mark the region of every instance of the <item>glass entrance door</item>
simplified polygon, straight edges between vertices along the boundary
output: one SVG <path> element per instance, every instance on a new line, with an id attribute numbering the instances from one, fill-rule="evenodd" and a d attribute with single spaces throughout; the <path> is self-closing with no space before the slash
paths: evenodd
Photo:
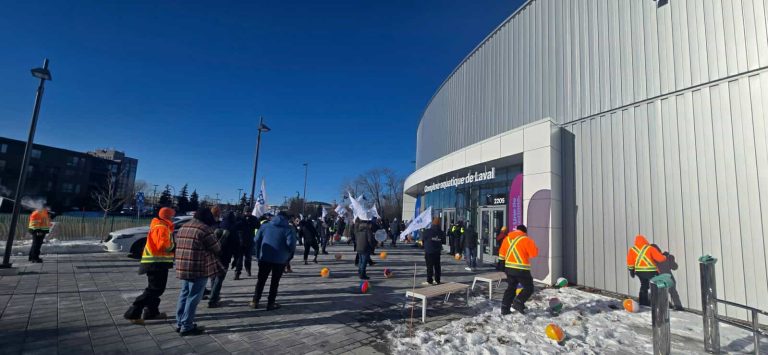
<path id="1" fill-rule="evenodd" d="M 455 223 L 456 219 L 456 213 L 455 209 L 446 209 L 442 211 L 440 215 L 441 219 L 441 225 L 442 229 L 446 234 L 449 230 L 451 225 Z M 446 244 L 448 239 L 449 238 L 446 238 Z"/>
<path id="2" fill-rule="evenodd" d="M 478 234 L 480 238 L 480 247 L 478 251 L 478 257 L 481 262 L 495 263 L 498 257 L 498 244 L 495 237 L 500 233 L 501 229 L 506 223 L 506 209 L 503 207 L 488 207 L 480 208 L 478 212 Z"/>

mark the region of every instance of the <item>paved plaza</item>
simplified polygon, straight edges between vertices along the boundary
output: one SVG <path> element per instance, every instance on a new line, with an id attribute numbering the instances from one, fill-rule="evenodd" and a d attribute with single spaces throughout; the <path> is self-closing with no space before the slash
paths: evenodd
<path id="1" fill-rule="evenodd" d="M 254 262 L 254 276 L 235 281 L 233 272 L 229 272 L 222 291 L 223 308 L 207 309 L 207 300 L 200 303 L 196 321 L 207 328 L 206 335 L 182 338 L 175 332 L 173 315 L 180 284 L 172 270 L 160 309 L 171 317 L 164 321 L 147 321 L 144 326 L 132 324 L 121 318 L 127 307 L 146 285 L 146 277 L 137 273 L 138 263 L 122 254 L 47 254 L 43 264 L 29 264 L 24 257 L 15 257 L 13 261 L 20 271 L 18 276 L 0 276 L 0 353 L 80 354 L 97 353 L 245 353 L 288 354 L 353 353 L 357 354 L 390 353 L 388 334 L 396 325 L 409 322 L 410 307 L 403 309 L 404 291 L 413 285 L 414 262 L 417 266 L 417 288 L 426 278 L 422 251 L 409 246 L 381 249 L 390 253 L 386 261 L 374 256 L 377 265 L 368 268 L 372 286 L 367 294 L 360 294 L 352 246 L 340 245 L 327 248 L 331 255 L 320 255 L 318 264 L 303 265 L 300 245 L 293 263 L 294 273 L 283 276 L 277 301 L 284 307 L 276 311 L 254 310 L 246 307 L 254 291 L 256 266 Z M 427 324 L 419 324 L 420 308 L 415 309 L 416 327 L 435 329 L 453 320 L 473 314 L 472 309 L 465 307 L 463 298 L 455 298 L 444 304 L 440 301 L 431 301 Z M 473 273 L 464 270 L 464 263 L 443 255 L 443 281 L 471 282 Z M 321 278 L 318 273 L 323 266 L 331 270 L 330 278 Z M 383 277 L 384 267 L 393 270 L 394 278 Z M 344 255 L 341 260 L 334 260 L 336 252 Z M 266 290 L 262 303 L 266 301 Z"/>

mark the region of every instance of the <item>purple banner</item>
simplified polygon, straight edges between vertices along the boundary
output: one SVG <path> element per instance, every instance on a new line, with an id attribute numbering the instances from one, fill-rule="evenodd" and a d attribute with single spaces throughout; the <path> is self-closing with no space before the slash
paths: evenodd
<path id="1" fill-rule="evenodd" d="M 508 229 L 512 230 L 517 226 L 523 224 L 523 174 L 519 173 L 513 180 L 510 186 L 509 192 Z"/>

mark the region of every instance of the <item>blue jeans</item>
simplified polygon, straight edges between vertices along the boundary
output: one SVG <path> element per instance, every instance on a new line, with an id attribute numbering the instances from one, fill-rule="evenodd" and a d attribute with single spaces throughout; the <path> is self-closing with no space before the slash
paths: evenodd
<path id="1" fill-rule="evenodd" d="M 366 270 L 370 256 L 369 253 L 365 252 L 358 252 L 359 260 L 358 266 L 359 268 L 359 276 L 361 277 L 365 275 L 366 275 Z"/>
<path id="2" fill-rule="evenodd" d="M 178 300 L 176 317 L 177 321 L 177 325 L 181 330 L 181 332 L 185 332 L 194 328 L 194 320 L 197 306 L 202 298 L 206 283 L 209 279 L 206 277 L 189 280 L 181 280 L 181 288 Z"/>
<path id="3" fill-rule="evenodd" d="M 220 301 L 220 294 L 224 279 L 226 278 L 227 271 L 226 269 L 219 274 L 214 275 L 211 279 L 211 294 L 209 300 L 209 304 L 211 304 Z"/>
<path id="4" fill-rule="evenodd" d="M 468 267 L 472 268 L 476 268 L 477 264 L 477 247 L 466 247 L 465 250 L 465 259 Z"/>

